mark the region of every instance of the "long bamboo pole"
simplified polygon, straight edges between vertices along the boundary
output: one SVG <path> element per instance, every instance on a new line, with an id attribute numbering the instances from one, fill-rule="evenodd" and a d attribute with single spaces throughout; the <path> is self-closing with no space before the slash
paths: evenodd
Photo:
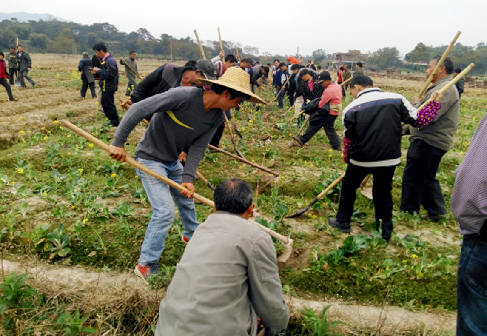
<path id="1" fill-rule="evenodd" d="M 200 51 L 202 59 L 206 59 L 205 53 L 203 47 L 201 43 L 198 35 L 196 30 L 194 30 L 194 35 L 195 33 L 196 38 Z"/>
<path id="2" fill-rule="evenodd" d="M 125 161 L 136 168 L 159 180 L 180 191 L 187 191 L 186 188 L 170 179 L 146 167 L 128 156 L 126 156 Z M 106 151 L 109 152 L 109 146 L 100 140 L 66 120 L 62 120 L 60 123 L 79 135 Z M 292 247 L 292 239 L 284 236 L 264 226 L 253 221 L 249 220 L 252 224 L 259 226 L 262 230 L 266 232 L 276 239 L 282 242 L 286 245 Z M 193 198 L 209 206 L 214 207 L 214 202 L 211 200 L 194 192 Z"/>
<path id="3" fill-rule="evenodd" d="M 454 38 L 448 47 L 443 54 L 441 58 L 437 63 L 435 68 L 432 73 L 429 77 L 427 81 L 422 88 L 418 96 L 419 98 L 423 98 L 424 93 L 430 84 L 432 80 L 434 75 L 436 74 L 451 50 L 462 32 L 458 31 Z"/>

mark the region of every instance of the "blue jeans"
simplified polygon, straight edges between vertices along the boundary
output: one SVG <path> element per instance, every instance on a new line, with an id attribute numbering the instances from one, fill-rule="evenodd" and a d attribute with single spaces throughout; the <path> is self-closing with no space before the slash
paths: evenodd
<path id="1" fill-rule="evenodd" d="M 279 108 L 283 108 L 283 103 L 284 97 L 286 90 L 287 89 L 283 89 L 280 93 L 277 98 Z M 279 92 L 279 90 L 276 91 Z"/>
<path id="2" fill-rule="evenodd" d="M 477 235 L 469 235 L 464 236 L 459 263 L 457 289 L 457 336 L 483 336 L 487 335 L 487 265 L 487 241 L 482 241 Z"/>
<path id="3" fill-rule="evenodd" d="M 193 233 L 199 225 L 196 216 L 194 200 L 186 198 L 180 192 L 161 181 L 137 169 L 136 171 L 141 180 L 153 209 L 153 213 L 147 228 L 141 250 L 141 255 L 138 262 L 143 266 L 150 264 L 157 263 L 164 250 L 166 237 L 175 220 L 175 212 L 174 203 L 176 204 L 184 230 L 184 236 L 188 239 L 192 238 Z M 182 181 L 183 167 L 178 160 L 170 164 L 166 164 L 156 161 L 137 158 L 138 162 L 158 173 L 180 184 Z"/>

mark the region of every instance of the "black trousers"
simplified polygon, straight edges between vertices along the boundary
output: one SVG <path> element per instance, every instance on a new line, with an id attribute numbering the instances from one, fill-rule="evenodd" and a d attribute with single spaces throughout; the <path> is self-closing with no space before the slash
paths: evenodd
<path id="1" fill-rule="evenodd" d="M 294 105 L 295 100 L 296 84 L 297 83 L 290 83 L 287 93 L 289 99 L 290 105 L 290 106 Z"/>
<path id="2" fill-rule="evenodd" d="M 10 85 L 14 85 L 15 83 L 15 76 L 18 76 L 18 69 L 16 68 L 9 68 L 9 76 L 10 74 L 9 81 Z"/>
<path id="3" fill-rule="evenodd" d="M 92 98 L 96 98 L 97 97 L 95 89 L 95 84 L 94 82 L 90 83 L 88 83 L 88 80 L 84 78 L 82 80 L 82 86 L 80 91 L 81 97 L 85 98 L 88 87 L 89 87 L 91 92 Z"/>
<path id="4" fill-rule="evenodd" d="M 358 166 L 350 163 L 347 168 L 345 176 L 342 181 L 342 185 L 341 189 L 339 207 L 336 218 L 339 223 L 346 224 L 350 224 L 356 198 L 356 191 L 360 186 L 365 177 L 369 174 L 373 174 L 373 187 L 372 192 L 375 211 L 377 231 L 382 220 L 382 238 L 389 239 L 393 231 L 392 214 L 393 210 L 392 187 L 393 178 L 396 166 L 382 167 L 375 167 L 371 168 Z"/>
<path id="5" fill-rule="evenodd" d="M 119 118 L 116 107 L 114 103 L 114 93 L 113 91 L 111 92 L 102 92 L 102 97 L 101 102 L 103 109 L 104 112 L 106 116 L 110 121 L 112 125 L 117 126 L 119 125 Z"/>
<path id="6" fill-rule="evenodd" d="M 322 127 L 324 129 L 333 148 L 340 148 L 341 143 L 334 127 L 334 124 L 337 116 L 332 115 L 329 114 L 325 115 L 312 115 L 310 118 L 310 122 L 308 126 L 304 135 L 299 137 L 299 138 L 303 143 L 307 143 Z"/>
<path id="7" fill-rule="evenodd" d="M 422 140 L 416 140 L 411 143 L 407 155 L 407 163 L 404 171 L 402 183 L 402 193 L 400 210 L 411 214 L 415 213 L 419 213 L 421 204 L 430 216 L 434 216 L 446 214 L 446 208 L 440 184 L 436 177 L 436 173 L 442 158 L 446 151 L 437 148 L 428 144 Z"/>
<path id="8" fill-rule="evenodd" d="M 14 99 L 13 95 L 12 94 L 11 88 L 8 82 L 5 78 L 1 78 L 0 81 L 0 85 L 4 86 L 6 90 L 10 101 L 13 101 Z"/>

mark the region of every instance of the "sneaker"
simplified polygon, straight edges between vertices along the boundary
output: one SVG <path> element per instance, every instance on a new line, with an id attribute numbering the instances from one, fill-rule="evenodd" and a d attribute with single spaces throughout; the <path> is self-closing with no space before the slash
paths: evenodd
<path id="1" fill-rule="evenodd" d="M 19 100 L 15 98 L 11 100 L 9 101 L 17 101 Z"/>
<path id="2" fill-rule="evenodd" d="M 36 83 L 35 81 L 33 84 L 32 82 L 32 87 L 35 87 Z"/>
<path id="3" fill-rule="evenodd" d="M 183 235 L 182 236 L 181 240 L 184 245 L 187 245 L 189 243 L 189 239 L 187 238 Z"/>
<path id="4" fill-rule="evenodd" d="M 350 233 L 351 231 L 350 225 L 348 224 L 349 225 L 342 223 L 338 222 L 335 218 L 329 218 L 328 221 L 329 225 L 340 230 L 341 232 L 346 233 Z"/>
<path id="5" fill-rule="evenodd" d="M 138 276 L 142 278 L 147 284 L 149 279 L 149 278 L 159 273 L 159 265 L 157 264 L 149 264 L 145 266 L 139 265 L 141 264 L 137 262 L 137 264 L 134 270 L 134 273 Z"/>

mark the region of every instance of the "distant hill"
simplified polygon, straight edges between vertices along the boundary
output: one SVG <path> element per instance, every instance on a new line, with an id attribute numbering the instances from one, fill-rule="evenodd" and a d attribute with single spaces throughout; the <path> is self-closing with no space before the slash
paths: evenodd
<path id="1" fill-rule="evenodd" d="M 24 13 L 26 12 L 8 13 L 0 12 L 0 21 L 5 20 L 11 20 L 12 18 L 16 18 L 18 22 L 27 22 L 30 20 L 37 21 L 41 20 L 46 21 L 56 20 L 58 21 L 67 22 L 67 21 L 63 19 L 50 14 Z"/>

